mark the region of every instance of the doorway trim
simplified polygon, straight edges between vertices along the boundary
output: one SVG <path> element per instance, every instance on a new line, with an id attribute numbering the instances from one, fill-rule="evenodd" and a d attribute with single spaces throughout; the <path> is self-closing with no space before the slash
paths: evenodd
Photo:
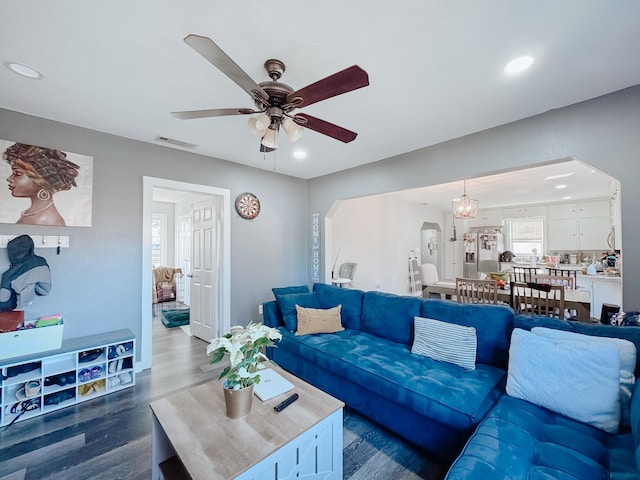
<path id="1" fill-rule="evenodd" d="M 141 313 L 142 324 L 140 348 L 141 356 L 141 370 L 152 368 L 152 319 L 153 319 L 151 298 L 152 280 L 151 243 L 151 219 L 153 207 L 153 188 L 160 188 L 177 190 L 209 195 L 214 195 L 223 197 L 222 214 L 222 263 L 221 267 L 222 291 L 221 299 L 222 307 L 221 329 L 226 332 L 230 327 L 230 202 L 230 190 L 211 186 L 195 184 L 154 177 L 143 176 L 142 249 L 142 280 Z"/>

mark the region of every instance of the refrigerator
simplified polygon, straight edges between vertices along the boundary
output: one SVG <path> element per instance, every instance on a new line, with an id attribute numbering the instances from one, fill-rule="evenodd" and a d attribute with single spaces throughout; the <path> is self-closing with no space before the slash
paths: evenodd
<path id="1" fill-rule="evenodd" d="M 479 273 L 500 272 L 500 256 L 504 249 L 503 235 L 500 226 L 488 226 L 486 227 L 479 227 L 469 228 L 467 232 L 463 234 L 463 245 L 464 251 L 463 260 L 463 276 L 466 278 L 478 278 Z"/>

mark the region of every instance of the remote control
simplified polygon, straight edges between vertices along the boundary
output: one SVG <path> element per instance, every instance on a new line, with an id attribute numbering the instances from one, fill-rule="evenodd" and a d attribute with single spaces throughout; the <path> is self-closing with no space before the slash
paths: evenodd
<path id="1" fill-rule="evenodd" d="M 281 403 L 274 407 L 275 412 L 280 412 L 299 398 L 299 395 L 296 393 L 289 397 Z"/>

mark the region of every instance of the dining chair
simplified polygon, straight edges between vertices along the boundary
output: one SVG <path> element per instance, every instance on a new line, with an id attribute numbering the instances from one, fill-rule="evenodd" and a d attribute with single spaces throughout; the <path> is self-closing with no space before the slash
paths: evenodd
<path id="1" fill-rule="evenodd" d="M 481 303 L 494 304 L 499 303 L 497 297 L 497 280 L 484 280 L 465 278 L 456 278 L 456 298 L 458 303 Z"/>
<path id="2" fill-rule="evenodd" d="M 570 276 L 565 276 L 550 274 L 545 274 L 535 273 L 532 280 L 536 283 L 544 284 L 557 285 L 561 285 L 566 288 L 575 289 L 575 279 Z"/>
<path id="3" fill-rule="evenodd" d="M 561 285 L 542 284 L 534 282 L 511 282 L 510 286 L 511 300 L 511 305 L 516 313 L 525 313 L 560 318 L 564 318 L 565 308 L 565 301 L 564 297 L 565 287 Z"/>
<path id="4" fill-rule="evenodd" d="M 547 271 L 549 275 L 555 275 L 557 276 L 573 278 L 573 289 L 577 289 L 577 270 L 569 270 L 559 269 L 547 267 Z"/>
<path id="5" fill-rule="evenodd" d="M 342 264 L 339 268 L 338 274 L 338 278 L 332 278 L 332 284 L 338 286 L 346 288 L 351 288 L 353 284 L 353 279 L 355 275 L 357 269 L 358 263 L 348 262 Z"/>
<path id="6" fill-rule="evenodd" d="M 518 282 L 533 282 L 533 274 L 537 273 L 537 268 L 533 267 L 517 267 L 512 267 L 513 273 L 513 281 Z"/>

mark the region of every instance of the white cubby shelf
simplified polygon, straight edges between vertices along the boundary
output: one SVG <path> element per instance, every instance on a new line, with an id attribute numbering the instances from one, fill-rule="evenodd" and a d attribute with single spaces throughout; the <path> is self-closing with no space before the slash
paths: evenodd
<path id="1" fill-rule="evenodd" d="M 84 401 L 135 386 L 135 336 L 129 329 L 65 340 L 59 349 L 17 357 L 0 360 L 0 425 L 4 426 L 16 421 L 21 421 Z"/>

